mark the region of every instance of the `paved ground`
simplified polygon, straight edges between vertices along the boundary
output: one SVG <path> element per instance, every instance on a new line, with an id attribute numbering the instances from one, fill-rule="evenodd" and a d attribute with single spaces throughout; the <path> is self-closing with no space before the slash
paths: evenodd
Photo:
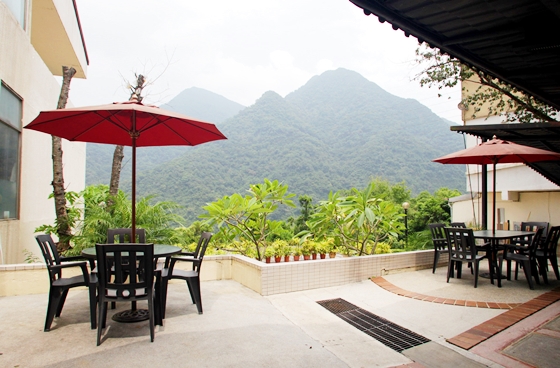
<path id="1" fill-rule="evenodd" d="M 106 367 L 135 364 L 158 366 L 236 367 L 423 367 L 474 367 L 478 366 L 501 367 L 527 366 L 522 361 L 542 366 L 558 360 L 560 334 L 556 317 L 560 315 L 560 302 L 556 302 L 469 350 L 450 344 L 447 340 L 504 313 L 508 310 L 452 305 L 401 296 L 368 280 L 357 283 L 335 287 L 263 297 L 233 281 L 204 282 L 202 286 L 204 315 L 197 315 L 195 306 L 191 304 L 186 286 L 181 283 L 170 283 L 167 316 L 163 327 L 157 327 L 155 341 L 151 344 L 147 323 L 121 324 L 109 320 L 102 345 L 96 346 L 96 332 L 89 328 L 87 290 L 74 291 L 70 293 L 61 317 L 54 322 L 51 332 L 42 332 L 47 300 L 47 294 L 0 297 L 0 367 Z M 530 291 L 522 275 L 519 281 L 504 282 L 504 287 L 499 289 L 482 278 L 476 290 L 468 273 L 460 280 L 452 279 L 448 285 L 445 281 L 444 271 L 441 267 L 435 275 L 427 270 L 384 276 L 384 280 L 402 289 L 446 299 L 487 301 L 507 304 L 524 303 L 546 293 L 560 285 L 552 276 L 550 286 L 540 286 Z M 391 349 L 321 306 L 316 302 L 338 298 L 423 336 L 432 341 L 400 352 Z M 542 352 L 531 357 L 524 354 L 526 347 L 542 347 Z"/>

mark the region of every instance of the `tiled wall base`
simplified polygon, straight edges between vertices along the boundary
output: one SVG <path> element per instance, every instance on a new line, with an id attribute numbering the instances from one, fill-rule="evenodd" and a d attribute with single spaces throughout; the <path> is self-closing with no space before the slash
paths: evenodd
<path id="1" fill-rule="evenodd" d="M 415 270 L 432 267 L 433 257 L 433 250 L 355 257 L 339 257 L 331 259 L 273 263 L 267 264 L 244 256 L 232 255 L 208 256 L 204 258 L 201 277 L 203 281 L 228 279 L 232 279 L 257 292 L 264 296 L 310 289 L 336 286 L 366 280 L 372 277 L 383 276 L 391 273 Z M 0 296 L 48 292 L 48 276 L 44 264 L 23 264 L 19 265 L 0 265 Z M 445 264 L 446 258 L 439 261 Z M 35 280 L 43 278 L 42 283 Z M 35 286 L 30 289 L 29 285 Z"/>

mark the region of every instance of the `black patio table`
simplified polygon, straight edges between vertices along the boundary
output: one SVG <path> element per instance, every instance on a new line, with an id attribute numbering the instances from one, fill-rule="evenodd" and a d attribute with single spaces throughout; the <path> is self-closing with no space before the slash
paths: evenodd
<path id="1" fill-rule="evenodd" d="M 131 309 L 119 312 L 113 315 L 112 318 L 114 321 L 127 323 L 143 321 L 149 319 L 149 311 L 145 309 L 137 309 L 135 305 L 134 301 Z M 181 248 L 176 246 L 159 244 L 154 244 L 154 257 L 157 262 L 157 258 L 166 258 L 181 252 Z M 89 248 L 83 249 L 81 255 L 90 260 L 90 265 L 96 258 L 96 247 L 91 247 Z M 162 295 L 156 286 L 156 298 L 159 300 Z M 156 319 L 156 324 L 161 325 L 162 321 Z M 160 306 L 166 305 L 163 301 L 159 301 Z"/>
<path id="2" fill-rule="evenodd" d="M 535 233 L 531 231 L 505 230 L 478 230 L 473 232 L 474 239 L 483 239 L 490 242 L 490 254 L 487 256 L 491 257 L 492 267 L 490 267 L 489 274 L 480 274 L 480 277 L 491 278 L 492 281 L 494 276 L 498 279 L 498 286 L 501 287 L 501 279 L 506 277 L 498 274 L 498 263 L 497 265 L 499 246 L 499 242 L 503 240 L 512 240 L 517 238 L 526 237 L 532 238 Z"/>

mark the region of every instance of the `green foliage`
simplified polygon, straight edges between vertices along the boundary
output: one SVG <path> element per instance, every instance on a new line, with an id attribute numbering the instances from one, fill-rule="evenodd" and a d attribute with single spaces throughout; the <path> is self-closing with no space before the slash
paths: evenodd
<path id="1" fill-rule="evenodd" d="M 72 238 L 72 248 L 67 251 L 67 255 L 79 255 L 82 249 L 93 246 L 97 243 L 103 243 L 107 241 L 107 230 L 111 228 L 129 228 L 131 223 L 131 202 L 126 198 L 126 194 L 121 191 L 113 198 L 113 205 L 109 208 L 107 204 L 109 197 L 109 187 L 104 185 L 89 186 L 79 194 L 68 192 L 66 196 L 71 196 L 72 200 L 69 209 L 74 226 L 75 234 Z M 149 196 L 140 199 L 136 205 L 136 222 L 137 228 L 142 228 L 146 230 L 147 241 L 156 243 L 171 244 L 178 238 L 174 233 L 174 228 L 184 220 L 174 212 L 179 206 L 171 202 L 158 202 L 151 204 L 154 196 Z M 56 233 L 55 227 L 48 225 L 42 225 L 36 229 L 36 232 Z"/>
<path id="2" fill-rule="evenodd" d="M 460 61 L 446 54 L 442 54 L 440 50 L 424 47 L 416 50 L 417 63 L 425 65 L 425 69 L 415 78 L 419 80 L 421 86 L 436 87 L 440 90 L 456 86 L 463 81 L 469 80 L 480 83 L 476 90 L 465 98 L 461 103 L 466 107 L 472 107 L 472 118 L 477 118 L 477 115 L 483 107 L 487 107 L 489 111 L 487 117 L 494 115 L 503 115 L 506 121 L 526 123 L 537 122 L 556 122 L 559 111 L 516 88 L 475 68 L 472 68 L 460 63 Z"/>
<path id="3" fill-rule="evenodd" d="M 269 216 L 281 205 L 295 207 L 290 199 L 295 195 L 288 193 L 288 186 L 280 183 L 276 180 L 272 181 L 265 179 L 263 184 L 250 184 L 249 195 L 243 196 L 237 193 L 222 198 L 205 206 L 206 213 L 201 215 L 201 218 L 206 219 L 206 223 L 212 226 L 217 226 L 223 238 L 247 241 L 253 244 L 256 258 L 260 260 L 265 253 L 269 240 L 275 237 L 281 237 L 285 232 L 282 222 L 269 220 Z"/>
<path id="4" fill-rule="evenodd" d="M 375 253 L 376 246 L 381 242 L 390 241 L 398 236 L 404 229 L 404 225 L 400 220 L 402 216 L 400 207 L 389 201 L 374 197 L 375 183 L 371 182 L 364 190 L 351 189 L 352 194 L 347 196 L 341 196 L 337 193 L 331 193 L 328 200 L 320 202 L 317 212 L 312 215 L 308 223 L 311 232 L 316 238 L 321 239 L 332 237 L 345 249 L 345 253 L 361 255 Z"/>
<path id="5" fill-rule="evenodd" d="M 40 262 L 40 258 L 34 254 L 34 253 L 27 249 L 23 249 L 23 251 L 22 251 L 25 257 L 24 260 L 25 263 L 38 263 Z"/>
<path id="6" fill-rule="evenodd" d="M 414 199 L 413 204 L 409 210 L 409 227 L 412 232 L 422 231 L 426 229 L 429 223 L 436 223 L 438 222 L 449 223 L 451 216 L 451 209 L 449 205 L 449 198 L 460 195 L 459 191 L 446 188 L 440 188 L 432 195 L 426 191 L 422 192 Z"/>

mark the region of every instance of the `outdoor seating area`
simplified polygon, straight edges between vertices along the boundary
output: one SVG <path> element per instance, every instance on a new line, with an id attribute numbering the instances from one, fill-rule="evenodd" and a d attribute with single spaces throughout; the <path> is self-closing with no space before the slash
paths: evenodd
<path id="1" fill-rule="evenodd" d="M 512 261 L 515 262 L 515 280 L 517 280 L 519 268 L 523 269 L 530 289 L 534 289 L 534 283 L 540 284 L 539 275 L 543 278 L 543 283 L 548 284 L 549 263 L 556 276 L 557 274 L 557 248 L 560 229 L 558 226 L 549 228 L 549 222 L 523 222 L 520 230 L 477 230 L 469 229 L 462 223 L 455 227 L 439 223 L 429 224 L 434 250 L 434 257 L 433 272 L 434 274 L 441 254 L 448 254 L 447 282 L 456 275 L 459 280 L 462 275 L 462 263 L 467 263 L 474 276 L 474 288 L 478 286 L 479 264 L 483 259 L 488 259 L 488 277 L 493 285 L 496 278 L 498 287 L 502 287 L 502 279 L 511 280 L 511 271 Z M 506 277 L 502 273 L 504 260 L 507 266 Z"/>
<path id="2" fill-rule="evenodd" d="M 336 286 L 263 296 L 233 280 L 201 281 L 204 294 L 204 314 L 199 315 L 195 304 L 185 303 L 185 285 L 180 279 L 169 283 L 166 317 L 162 326 L 155 326 L 155 341 L 149 342 L 149 321 L 131 324 L 111 323 L 105 333 L 106 337 L 100 346 L 94 345 L 97 331 L 90 329 L 87 288 L 69 292 L 62 318 L 56 318 L 50 333 L 44 333 L 41 329 L 48 297 L 45 293 L 2 297 L 0 301 L 1 320 L 12 322 L 1 327 L 11 338 L 2 343 L 2 362 L 7 366 L 44 366 L 46 361 L 59 368 L 82 365 L 101 366 L 106 359 L 133 360 L 141 354 L 144 364 L 180 365 L 188 360 L 192 364 L 212 366 L 250 365 L 330 367 L 393 366 L 422 362 L 425 367 L 431 366 L 425 355 L 438 354 L 438 359 L 450 359 L 457 364 L 466 362 L 471 366 L 500 366 L 483 356 L 448 342 L 467 331 L 557 288 L 560 283 L 552 277 L 549 285 L 536 285 L 534 291 L 527 288 L 525 280 L 505 282 L 501 290 L 486 281 L 473 290 L 473 275 L 464 272 L 463 282 L 447 283 L 441 271 L 446 268 L 440 266 L 434 275 L 430 266 L 421 270 L 393 273 L 384 276 Z M 322 307 L 316 302 L 339 298 L 427 338 L 430 342 L 398 353 Z M 554 304 L 532 316 L 540 321 L 560 312 Z M 119 303 L 115 310 L 108 309 L 108 318 L 131 307 L 126 303 Z M 48 350 L 35 350 L 23 342 L 34 340 L 34 346 L 49 346 Z M 498 345 L 491 338 L 472 349 Z M 72 350 L 65 343 L 50 345 L 49 341 L 71 341 Z M 438 315 L 437 319 L 417 317 L 420 315 Z M 146 308 L 146 302 L 138 302 L 138 308 Z M 313 262 L 301 262 L 307 267 L 313 267 Z M 481 271 L 488 271 L 485 263 L 481 263 Z M 345 262 L 337 259 L 317 262 Z M 397 289 L 391 291 L 387 284 Z"/>

